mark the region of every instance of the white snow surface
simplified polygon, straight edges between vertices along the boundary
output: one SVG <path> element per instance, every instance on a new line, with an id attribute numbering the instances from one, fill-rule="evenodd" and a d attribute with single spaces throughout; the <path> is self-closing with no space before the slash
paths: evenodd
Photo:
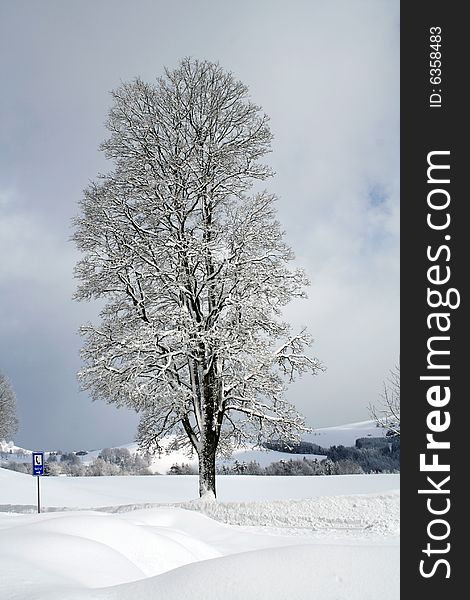
<path id="1" fill-rule="evenodd" d="M 31 454 L 31 450 L 26 450 L 22 448 L 15 445 L 13 441 L 0 440 L 0 453 L 6 453 L 18 455 Z"/>
<path id="2" fill-rule="evenodd" d="M 302 436 L 303 441 L 309 441 L 325 448 L 328 448 L 334 445 L 354 446 L 357 439 L 369 437 L 383 437 L 387 434 L 387 429 L 382 427 L 377 427 L 376 421 L 370 420 L 357 422 L 337 426 L 327 427 L 314 429 L 311 433 Z"/>
<path id="3" fill-rule="evenodd" d="M 92 508 L 131 504 L 154 503 L 176 503 L 187 502 L 197 497 L 198 491 L 198 476 L 151 476 L 73 477 L 43 477 L 41 483 L 41 502 L 44 507 Z M 320 496 L 354 495 L 363 493 L 380 494 L 389 490 L 399 488 L 399 475 L 377 474 L 379 475 L 342 475 L 303 477 L 285 476 L 273 476 L 227 475 L 217 477 L 217 497 L 220 502 L 235 502 L 309 499 Z M 36 480 L 31 476 L 4 469 L 0 469 L 0 510 L 6 505 L 34 506 L 36 501 Z"/>
<path id="4" fill-rule="evenodd" d="M 217 480 L 218 502 L 197 499 L 198 476 L 84 477 L 49 477 L 41 479 L 42 514 L 36 514 L 36 478 L 0 468 L 0 600 L 231 600 L 255 598 L 261 600 L 369 600 L 396 600 L 399 596 L 399 475 L 359 475 L 296 477 L 219 476 Z M 354 445 L 357 438 L 386 435 L 372 421 L 319 429 L 303 438 L 325 447 L 333 445 Z M 278 460 L 301 459 L 305 456 L 248 448 L 237 449 L 231 459 L 218 462 L 228 464 L 256 461 L 265 466 Z M 197 464 L 196 458 L 175 450 L 155 456 L 150 467 L 154 473 L 166 473 L 174 463 Z M 29 462 L 32 453 L 9 442 L 1 445 L 2 459 Z M 95 450 L 80 458 L 89 464 L 102 450 Z M 137 444 L 123 445 L 133 453 L 137 451 Z M 304 455 L 311 459 L 324 456 Z"/>
<path id="5" fill-rule="evenodd" d="M 398 599 L 399 561 L 399 477 L 395 475 L 366 475 L 299 477 L 222 476 L 218 478 L 218 501 L 197 500 L 197 478 L 193 476 L 104 477 L 86 478 L 43 478 L 41 482 L 42 500 L 47 513 L 34 514 L 36 480 L 31 476 L 0 469 L 0 596 L 1 600 L 227 600 L 247 599 L 274 600 L 373 600 L 394 600 Z"/>

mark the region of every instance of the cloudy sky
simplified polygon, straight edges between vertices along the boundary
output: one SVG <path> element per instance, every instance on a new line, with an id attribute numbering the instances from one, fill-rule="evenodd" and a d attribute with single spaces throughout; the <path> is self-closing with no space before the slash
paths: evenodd
<path id="1" fill-rule="evenodd" d="M 0 3 L 0 68 L 2 87 L 0 98 L 0 370 L 10 378 L 17 394 L 20 428 L 15 442 L 29 448 L 90 448 L 122 444 L 134 439 L 137 418 L 131 412 L 94 402 L 78 389 L 75 373 L 80 368 L 78 327 L 97 314 L 97 306 L 71 301 L 75 285 L 72 271 L 79 255 L 68 237 L 82 189 L 107 166 L 97 147 L 106 136 L 103 124 L 111 102 L 109 91 L 138 75 L 150 81 L 186 56 L 216 60 L 249 86 L 253 100 L 270 116 L 275 140 L 268 161 L 277 173 L 268 188 L 280 196 L 278 211 L 288 240 L 312 281 L 308 299 L 288 307 L 288 317 L 296 326 L 307 325 L 315 340 L 312 352 L 326 364 L 327 372 L 292 385 L 287 393 L 315 428 L 369 418 L 367 406 L 379 396 L 382 383 L 399 356 L 399 0 L 286 1 L 154 0 L 6 0 Z"/>

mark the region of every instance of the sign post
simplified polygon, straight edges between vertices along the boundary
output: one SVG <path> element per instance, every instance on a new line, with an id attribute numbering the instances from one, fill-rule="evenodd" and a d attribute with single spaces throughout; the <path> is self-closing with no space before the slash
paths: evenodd
<path id="1" fill-rule="evenodd" d="M 37 501 L 38 513 L 41 513 L 40 506 L 40 476 L 44 475 L 44 452 L 32 452 L 32 470 L 33 470 L 32 474 L 37 477 Z"/>

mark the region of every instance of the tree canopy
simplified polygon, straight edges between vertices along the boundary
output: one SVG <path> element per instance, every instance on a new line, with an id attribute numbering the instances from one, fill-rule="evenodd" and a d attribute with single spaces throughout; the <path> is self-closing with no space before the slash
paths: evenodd
<path id="1" fill-rule="evenodd" d="M 84 255 L 75 269 L 80 282 L 76 297 L 80 300 L 105 299 L 100 325 L 84 325 L 82 385 L 96 398 L 134 408 L 142 414 L 138 436 L 144 450 L 154 449 L 162 437 L 175 432 L 180 443 L 184 439 L 199 454 L 200 494 L 215 493 L 215 453 L 245 439 L 292 438 L 305 428 L 304 419 L 284 396 L 286 382 L 303 373 L 316 373 L 322 365 L 304 353 L 311 340 L 306 331 L 294 333 L 282 317 L 282 308 L 293 298 L 304 297 L 307 280 L 303 270 L 288 268 L 294 254 L 285 242 L 275 211 L 276 197 L 259 186 L 273 173 L 261 160 L 270 150 L 271 137 L 267 116 L 249 98 L 247 87 L 215 63 L 186 59 L 151 85 L 139 79 L 123 84 L 112 94 L 114 102 L 106 125 L 110 133 L 102 148 L 115 167 L 89 186 L 82 200 L 73 238 Z"/>

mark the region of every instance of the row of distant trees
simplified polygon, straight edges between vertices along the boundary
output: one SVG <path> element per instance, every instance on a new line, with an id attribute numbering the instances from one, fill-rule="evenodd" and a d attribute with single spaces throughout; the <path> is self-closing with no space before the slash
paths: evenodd
<path id="1" fill-rule="evenodd" d="M 79 456 L 74 453 L 51 454 L 45 462 L 45 475 L 52 476 L 57 476 L 64 475 L 77 477 L 80 476 L 103 476 L 126 475 L 148 475 L 152 474 L 149 468 L 150 463 L 149 458 L 136 453 L 132 453 L 126 448 L 106 448 L 101 451 L 97 458 L 86 464 L 82 462 Z M 32 466 L 28 463 L 10 461 L 3 465 L 5 468 L 29 474 Z"/>
<path id="2" fill-rule="evenodd" d="M 88 464 L 84 464 L 75 453 L 62 454 L 59 458 L 53 455 L 49 457 L 45 464 L 46 474 L 51 476 L 64 474 L 71 476 L 101 476 L 124 475 L 146 475 L 151 474 L 149 467 L 149 459 L 136 453 L 132 453 L 126 448 L 104 448 L 97 457 Z"/>
<path id="3" fill-rule="evenodd" d="M 400 471 L 400 439 L 396 437 L 391 441 L 385 444 L 378 439 L 375 444 L 370 440 L 365 448 L 363 443 L 356 444 L 356 447 L 334 446 L 323 450 L 326 458 L 321 460 L 314 458 L 291 459 L 274 462 L 266 466 L 261 466 L 258 461 L 242 462 L 236 461 L 232 464 L 224 464 L 217 467 L 217 475 L 243 475 L 306 476 L 374 473 L 396 473 Z M 169 471 L 169 474 L 178 475 L 198 474 L 197 465 L 184 464 L 174 464 Z"/>
<path id="4" fill-rule="evenodd" d="M 302 476 L 331 475 L 372 473 L 394 473 L 400 471 L 400 438 L 396 436 L 387 440 L 377 438 L 357 440 L 355 447 L 334 446 L 327 449 L 317 447 L 326 459 L 310 458 L 295 459 L 295 452 L 292 459 L 274 462 L 266 466 L 261 466 L 258 461 L 242 462 L 235 460 L 233 464 L 225 464 L 217 466 L 217 475 L 249 475 Z M 146 475 L 150 475 L 150 458 L 136 453 L 132 454 L 127 448 L 108 448 L 101 451 L 98 457 L 85 465 L 75 453 L 67 453 L 50 455 L 45 464 L 45 474 L 51 476 L 67 475 L 76 477 L 81 476 Z M 167 473 L 171 475 L 198 475 L 198 465 L 183 463 L 172 465 Z M 29 474 L 31 470 L 29 463 L 11 461 L 3 465 L 7 468 Z M 278 444 L 273 443 L 274 449 L 278 450 L 283 446 L 280 441 Z"/>

